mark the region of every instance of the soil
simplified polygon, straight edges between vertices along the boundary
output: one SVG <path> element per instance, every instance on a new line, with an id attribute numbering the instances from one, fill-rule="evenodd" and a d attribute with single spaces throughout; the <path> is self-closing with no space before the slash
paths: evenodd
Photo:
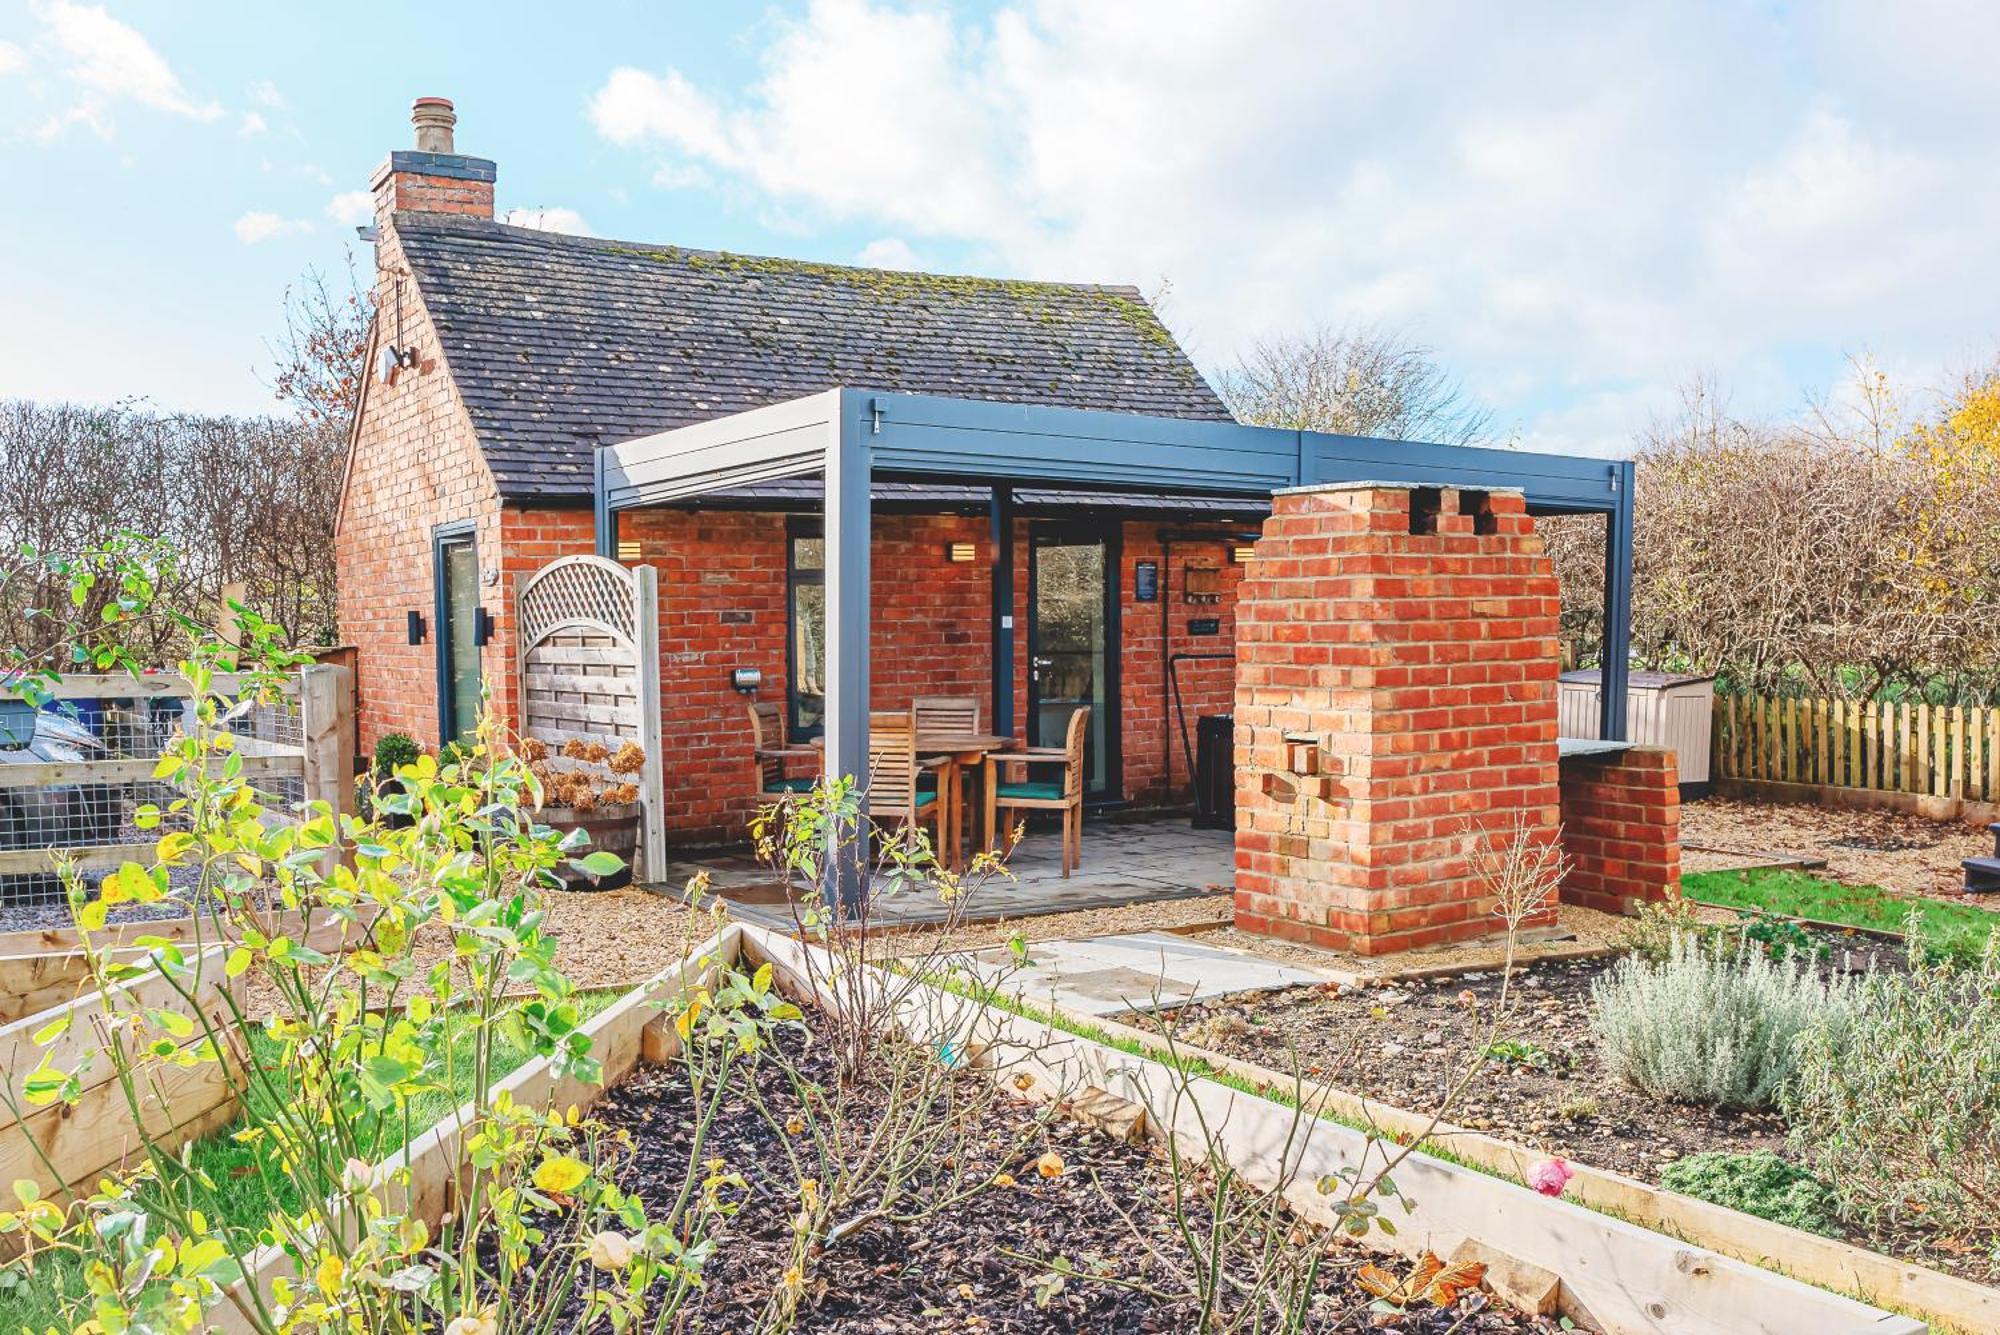
<path id="1" fill-rule="evenodd" d="M 1611 1076 L 1599 1062 L 1589 1023 L 1590 984 L 1614 962 L 1597 959 L 1535 963 L 1517 972 L 1510 1015 L 1500 1027 L 1500 1040 L 1522 1045 L 1511 1059 L 1489 1059 L 1444 1120 L 1558 1157 L 1658 1184 L 1662 1169 L 1676 1158 L 1702 1151 L 1785 1153 L 1785 1122 L 1776 1111 L 1744 1112 L 1655 1099 Z M 1486 1042 L 1503 981 L 1496 970 L 1351 988 L 1299 988 L 1222 999 L 1173 1012 L 1183 1041 L 1286 1073 L 1296 1063 L 1308 1078 L 1423 1115 L 1439 1107 L 1471 1055 Z M 1856 1244 L 1985 1283 L 2000 1281 L 2000 1261 L 1955 1241 L 1906 1230 L 1848 1236 Z M 1897 947 L 1827 935 L 1830 968 L 1899 967 Z M 1156 1028 L 1158 1020 L 1127 1021 Z"/>
<path id="2" fill-rule="evenodd" d="M 1153 1149 L 1116 1140 L 1062 1115 L 1004 1098 L 985 1102 L 960 1177 L 974 1182 L 1004 1170 L 1014 1178 L 912 1223 L 870 1222 L 820 1251 L 809 1271 L 798 1331 L 878 1335 L 933 1331 L 1134 1333 L 1187 1331 L 1195 1325 L 1191 1301 L 1073 1277 L 1037 1303 L 1037 1283 L 1051 1273 L 1039 1259 L 1062 1257 L 1080 1265 L 1109 1264 L 1120 1278 L 1170 1287 L 1145 1245 L 1173 1248 L 1163 1201 L 1171 1182 L 1163 1159 Z M 750 1192 L 710 1262 L 689 1331 L 751 1330 L 774 1285 L 790 1263 L 791 1219 L 798 1198 L 775 1127 L 759 1116 L 742 1113 L 721 1119 L 704 1151 L 747 1177 Z M 627 1184 L 660 1211 L 685 1177 L 692 1101 L 680 1067 L 649 1065 L 610 1093 L 594 1115 L 633 1137 Z M 1452 1309 L 1429 1308 L 1377 1319 L 1352 1275 L 1371 1255 L 1329 1237 L 1319 1282 L 1326 1316 L 1313 1330 L 1465 1331 L 1554 1331 L 1554 1321 L 1511 1313 L 1477 1292 Z M 793 1091 L 769 1063 L 758 1063 L 756 1077 L 778 1120 L 799 1107 Z M 812 1079 L 830 1079 L 822 1048 L 812 1048 L 798 1058 Z M 1038 1174 L 1036 1162 L 1051 1152 L 1063 1161 L 1058 1176 Z"/>
<path id="3" fill-rule="evenodd" d="M 1996 896 L 1964 897 L 1962 859 L 1994 853 L 1994 837 L 1981 827 L 1955 821 L 1937 821 L 1905 813 L 1845 810 L 1802 804 L 1775 804 L 1710 797 L 1682 805 L 1683 871 L 1689 872 L 1731 869 L 1789 858 L 1825 859 L 1825 866 L 1810 868 L 1810 874 L 1843 883 L 1878 886 L 1902 893 L 1993 904 Z"/>

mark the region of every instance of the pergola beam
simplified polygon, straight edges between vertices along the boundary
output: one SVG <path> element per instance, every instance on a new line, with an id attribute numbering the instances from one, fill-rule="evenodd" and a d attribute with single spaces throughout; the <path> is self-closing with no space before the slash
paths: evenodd
<path id="1" fill-rule="evenodd" d="M 1601 735 L 1624 740 L 1630 623 L 1633 465 L 1625 461 L 1374 439 L 1216 422 L 842 388 L 606 447 L 597 453 L 596 514 L 599 552 L 615 558 L 617 513 L 784 477 L 823 473 L 826 488 L 828 693 L 827 755 L 834 771 L 865 779 L 867 764 L 870 481 L 876 475 L 979 481 L 994 487 L 995 595 L 1009 602 L 993 609 L 995 654 L 1011 649 L 1011 504 L 1001 498 L 1016 484 L 1190 495 L 1264 497 L 1285 487 L 1337 481 L 1384 481 L 1463 488 L 1518 488 L 1535 514 L 1594 513 L 1607 516 Z M 1012 654 L 994 667 L 996 726 L 1003 720 L 999 694 L 1012 688 Z"/>

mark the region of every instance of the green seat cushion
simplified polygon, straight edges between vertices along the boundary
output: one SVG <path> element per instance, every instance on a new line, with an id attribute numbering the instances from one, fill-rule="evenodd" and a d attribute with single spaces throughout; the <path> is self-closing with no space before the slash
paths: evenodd
<path id="1" fill-rule="evenodd" d="M 935 780 L 927 782 L 919 782 L 916 788 L 916 797 L 919 804 L 925 803 L 934 800 L 937 794 L 937 788 Z"/>
<path id="2" fill-rule="evenodd" d="M 998 799 L 1003 801 L 1009 798 L 1017 798 L 1031 800 L 1059 800 L 1065 795 L 1061 784 L 1057 782 L 1019 782 L 998 784 L 996 790 Z"/>
<path id="3" fill-rule="evenodd" d="M 809 777 L 788 777 L 765 783 L 764 792 L 774 794 L 811 792 L 816 780 Z"/>

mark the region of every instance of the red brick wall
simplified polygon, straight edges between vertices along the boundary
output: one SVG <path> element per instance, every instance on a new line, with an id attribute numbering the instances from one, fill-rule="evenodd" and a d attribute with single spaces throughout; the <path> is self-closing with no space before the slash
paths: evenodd
<path id="1" fill-rule="evenodd" d="M 1441 493 L 1434 533 L 1412 533 L 1410 488 L 1352 485 L 1281 493 L 1243 582 L 1237 612 L 1236 733 L 1238 781 L 1236 923 L 1243 928 L 1336 948 L 1378 953 L 1488 935 L 1501 926 L 1468 860 L 1475 837 L 1504 835 L 1519 820 L 1552 838 L 1558 823 L 1556 653 L 1559 596 L 1551 564 L 1517 493 Z"/>
<path id="2" fill-rule="evenodd" d="M 1232 658 L 1180 661 L 1174 669 L 1186 720 L 1188 746 L 1193 746 L 1198 716 L 1231 712 L 1235 703 L 1235 603 L 1245 567 L 1233 562 L 1227 533 L 1243 531 L 1239 524 L 1206 541 L 1176 540 L 1169 546 L 1160 542 L 1158 522 L 1125 524 L 1120 576 L 1122 661 L 1121 676 L 1124 787 L 1126 797 L 1137 806 L 1177 805 L 1190 800 L 1191 788 L 1179 715 L 1174 708 L 1167 675 L 1167 659 L 1175 654 L 1232 654 Z M 1220 601 L 1191 604 L 1184 599 L 1189 565 L 1217 568 L 1221 583 Z M 1137 565 L 1142 561 L 1160 562 L 1161 601 L 1143 604 L 1135 599 Z M 1188 631 L 1190 620 L 1213 619 L 1221 623 L 1215 636 L 1197 636 Z M 1166 648 L 1162 649 L 1162 611 L 1166 622 Z"/>
<path id="3" fill-rule="evenodd" d="M 433 526 L 466 519 L 477 522 L 476 541 L 482 572 L 493 568 L 503 545 L 500 504 L 494 481 L 473 439 L 470 423 L 444 366 L 435 330 L 413 281 L 402 284 L 402 343 L 416 350 L 418 363 L 384 384 L 369 374 L 345 477 L 335 538 L 341 638 L 357 646 L 359 743 L 366 754 L 384 732 L 402 732 L 429 746 L 439 741 L 432 544 Z M 483 584 L 483 605 L 496 616 L 512 616 L 502 583 Z M 380 241 L 384 275 L 401 267 L 400 247 L 391 228 Z M 425 645 L 407 644 L 406 612 L 420 611 L 430 632 Z M 395 311 L 395 279 L 377 279 L 377 311 Z M 482 661 L 487 671 L 506 676 L 502 644 L 487 645 Z M 371 365 L 386 324 L 379 318 L 368 350 Z"/>
<path id="4" fill-rule="evenodd" d="M 1612 913 L 1628 913 L 1639 903 L 1667 899 L 1678 893 L 1680 800 L 1674 752 L 1666 748 L 1636 747 L 1614 755 L 1571 757 L 1561 763 L 1560 792 L 1562 843 L 1573 865 L 1562 891 L 1562 901 Z"/>

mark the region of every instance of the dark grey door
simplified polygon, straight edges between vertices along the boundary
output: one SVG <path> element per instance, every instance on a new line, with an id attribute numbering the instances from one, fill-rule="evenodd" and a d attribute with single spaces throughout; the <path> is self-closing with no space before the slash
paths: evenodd
<path id="1" fill-rule="evenodd" d="M 477 728 L 482 696 L 482 671 L 479 630 L 480 584 L 477 551 L 472 535 L 466 534 L 439 535 L 435 567 L 439 584 L 437 640 L 439 661 L 440 719 L 440 742 L 471 738 Z"/>
<path id="2" fill-rule="evenodd" d="M 1101 800 L 1118 794 L 1116 547 L 1103 533 L 1059 528 L 1037 528 L 1032 541 L 1029 643 L 1029 739 L 1037 746 L 1062 746 L 1071 714 L 1082 705 L 1092 709 L 1086 743 L 1086 796 Z"/>

